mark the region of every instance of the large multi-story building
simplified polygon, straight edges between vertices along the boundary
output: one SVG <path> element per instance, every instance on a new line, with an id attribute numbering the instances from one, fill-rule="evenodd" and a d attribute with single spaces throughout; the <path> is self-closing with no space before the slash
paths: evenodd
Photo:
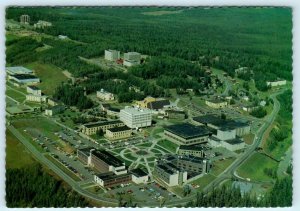
<path id="1" fill-rule="evenodd" d="M 77 156 L 79 161 L 80 161 L 86 165 L 91 165 L 91 151 L 95 150 L 95 148 L 93 148 L 89 147 L 89 148 L 78 149 L 77 152 Z"/>
<path id="2" fill-rule="evenodd" d="M 8 78 L 20 84 L 22 84 L 31 85 L 36 84 L 40 82 L 40 79 L 37 77 L 33 75 L 27 74 L 17 74 L 13 75 L 10 75 Z"/>
<path id="3" fill-rule="evenodd" d="M 97 97 L 102 100 L 106 101 L 110 101 L 115 99 L 114 96 L 114 94 L 106 91 L 103 89 L 99 90 L 101 91 L 97 91 Z"/>
<path id="4" fill-rule="evenodd" d="M 135 169 L 134 169 L 129 172 L 132 174 L 132 181 L 137 184 L 141 184 L 145 183 L 144 184 L 148 182 L 149 178 L 149 177 L 148 173 L 147 173 L 141 169 L 139 168 Z"/>
<path id="5" fill-rule="evenodd" d="M 197 157 L 203 158 L 207 155 L 205 153 L 208 149 L 208 147 L 206 147 L 199 145 L 182 145 L 180 146 L 179 147 L 177 153 L 179 155 L 186 155 L 190 156 L 189 155 Z"/>
<path id="6" fill-rule="evenodd" d="M 132 107 L 126 107 L 120 111 L 120 120 L 124 122 L 124 124 L 128 126 L 130 128 L 138 128 L 151 126 L 152 120 L 152 114 L 150 110 L 141 109 Z"/>
<path id="7" fill-rule="evenodd" d="M 176 186 L 181 185 L 185 182 L 187 181 L 187 171 L 183 170 L 179 168 L 173 164 L 168 162 L 163 162 L 155 165 L 154 168 L 153 174 L 159 179 L 166 183 L 169 186 Z"/>
<path id="8" fill-rule="evenodd" d="M 122 184 L 126 184 L 131 182 L 132 180 L 132 175 L 128 173 L 123 174 L 119 175 L 117 175 L 111 172 L 107 172 L 109 173 L 105 173 L 94 175 L 94 181 L 99 185 L 102 187 L 107 188 L 115 186 Z"/>
<path id="9" fill-rule="evenodd" d="M 104 132 L 108 129 L 116 127 L 119 127 L 124 126 L 124 123 L 119 120 L 115 120 L 111 121 L 95 122 L 89 123 L 82 125 L 82 133 L 86 134 L 87 135 L 91 135 L 95 134 L 100 130 L 102 130 Z"/>
<path id="10" fill-rule="evenodd" d="M 120 127 L 116 127 L 107 129 L 106 132 L 105 136 L 110 140 L 116 140 L 123 139 L 131 137 L 132 133 L 132 129 L 126 126 L 122 126 Z"/>
<path id="11" fill-rule="evenodd" d="M 120 59 L 120 51 L 114 50 L 108 49 L 110 50 L 105 50 L 105 59 L 111 61 L 115 61 L 119 59 Z"/>
<path id="12" fill-rule="evenodd" d="M 91 161 L 90 165 L 100 172 L 104 172 L 102 173 L 108 172 L 112 172 L 118 175 L 127 173 L 127 170 L 124 162 L 119 159 L 108 152 L 103 150 L 91 150 Z"/>
<path id="13" fill-rule="evenodd" d="M 208 137 L 212 134 L 206 127 L 202 126 L 196 126 L 188 123 L 184 123 L 182 124 L 173 125 L 165 127 L 164 134 L 165 138 L 177 144 L 182 145 L 192 145 L 197 144 L 204 143 L 208 141 Z"/>

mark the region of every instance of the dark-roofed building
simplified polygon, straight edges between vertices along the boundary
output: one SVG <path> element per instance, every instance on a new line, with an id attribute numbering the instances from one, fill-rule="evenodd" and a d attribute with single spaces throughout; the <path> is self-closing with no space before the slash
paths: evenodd
<path id="1" fill-rule="evenodd" d="M 133 169 L 129 172 L 132 174 L 132 181 L 137 184 L 147 183 L 149 179 L 149 177 L 148 173 L 147 173 L 143 170 L 140 168 L 136 168 L 138 169 Z"/>
<path id="2" fill-rule="evenodd" d="M 201 145 L 181 145 L 178 149 L 178 155 L 191 155 L 193 156 L 202 158 L 205 157 L 205 151 L 206 151 L 210 148 L 206 147 L 205 147 Z"/>
<path id="3" fill-rule="evenodd" d="M 120 114 L 120 109 L 119 108 L 109 107 L 108 107 L 106 111 L 107 111 L 107 115 L 112 116 L 117 116 L 117 118 Z"/>
<path id="4" fill-rule="evenodd" d="M 104 150 L 93 150 L 95 151 L 91 151 L 91 164 L 94 168 L 100 172 L 113 172 L 118 175 L 127 173 L 127 170 L 124 162 L 119 159 L 113 155 L 108 152 Z"/>
<path id="5" fill-rule="evenodd" d="M 165 114 L 169 119 L 180 119 L 182 120 L 186 118 L 186 114 L 185 111 L 171 110 L 167 110 L 166 109 Z"/>
<path id="6" fill-rule="evenodd" d="M 33 75 L 27 74 L 16 74 L 14 75 L 10 75 L 9 78 L 10 79 L 13 81 L 14 81 L 20 84 L 35 84 L 40 82 L 40 79 L 37 77 Z"/>
<path id="7" fill-rule="evenodd" d="M 153 174 L 158 178 L 163 181 L 169 186 L 174 186 L 181 185 L 185 182 L 187 181 L 187 172 L 183 170 L 178 168 L 173 164 L 169 162 L 163 162 L 155 165 L 154 168 Z"/>
<path id="8" fill-rule="evenodd" d="M 223 147 L 231 151 L 236 151 L 245 148 L 245 143 L 241 138 L 237 137 L 232 139 L 226 140 L 221 140 L 216 137 L 213 136 L 209 138 L 209 144 L 214 147 Z"/>
<path id="9" fill-rule="evenodd" d="M 42 95 L 41 89 L 35 86 L 29 85 L 31 86 L 27 86 L 27 93 L 40 96 Z"/>
<path id="10" fill-rule="evenodd" d="M 170 105 L 170 101 L 165 99 L 161 99 L 161 100 L 156 99 L 156 101 L 150 102 L 147 104 L 147 108 L 153 110 L 159 110 L 163 108 L 165 107 L 163 106 L 167 106 Z"/>
<path id="11" fill-rule="evenodd" d="M 111 172 L 107 172 L 109 173 L 105 173 L 94 175 L 94 181 L 102 187 L 109 188 L 107 187 L 111 187 L 122 184 L 126 184 L 130 182 L 131 182 L 131 174 L 127 173 L 121 175 L 117 175 Z"/>
<path id="12" fill-rule="evenodd" d="M 78 160 L 85 164 L 86 165 L 90 165 L 91 163 L 91 158 L 90 160 L 91 156 L 90 158 L 91 152 L 93 150 L 95 150 L 95 148 L 89 147 L 88 148 L 78 149 L 77 150 L 77 154 Z"/>
<path id="13" fill-rule="evenodd" d="M 122 126 L 120 127 L 116 127 L 107 129 L 105 135 L 109 140 L 115 140 L 129 138 L 132 134 L 132 129 L 126 126 Z"/>
<path id="14" fill-rule="evenodd" d="M 106 131 L 108 129 L 115 127 L 119 127 L 124 126 L 124 123 L 119 120 L 114 120 L 112 121 L 95 122 L 84 124 L 82 127 L 82 132 L 87 135 L 92 135 L 97 133 L 97 131 L 101 130 Z"/>
<path id="15" fill-rule="evenodd" d="M 203 115 L 205 116 L 201 116 L 195 117 L 193 118 L 193 122 L 199 125 L 203 125 L 216 130 L 220 130 L 219 129 L 223 131 L 230 130 L 236 130 L 236 135 L 238 136 L 242 136 L 250 133 L 250 127 L 249 123 L 240 121 L 237 121 L 229 119 L 222 119 L 222 118 L 215 115 Z"/>
<path id="16" fill-rule="evenodd" d="M 181 124 L 173 125 L 165 127 L 164 134 L 166 139 L 172 141 L 177 144 L 184 145 L 191 145 L 208 142 L 207 141 L 208 137 L 212 134 L 205 126 L 196 126 L 188 123 L 185 123 Z"/>
<path id="17" fill-rule="evenodd" d="M 61 105 L 55 105 L 57 106 L 50 107 L 45 109 L 45 115 L 49 116 L 53 116 L 62 112 L 65 110 L 65 106 Z"/>

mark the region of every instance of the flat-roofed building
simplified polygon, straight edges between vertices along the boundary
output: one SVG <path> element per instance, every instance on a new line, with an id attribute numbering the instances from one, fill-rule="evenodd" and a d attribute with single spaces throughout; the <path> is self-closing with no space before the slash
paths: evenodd
<path id="1" fill-rule="evenodd" d="M 233 139 L 225 140 L 224 141 L 219 139 L 216 137 L 212 136 L 211 138 L 210 136 L 208 143 L 213 147 L 223 147 L 231 151 L 234 151 L 239 150 L 245 148 L 245 143 L 241 138 L 237 137 Z"/>
<path id="2" fill-rule="evenodd" d="M 50 22 L 45 21 L 41 20 L 38 21 L 38 22 L 34 24 L 34 28 L 42 28 L 42 29 L 47 27 L 51 27 L 52 25 L 52 23 Z"/>
<path id="3" fill-rule="evenodd" d="M 203 125 L 216 130 L 224 128 L 225 131 L 225 128 L 236 130 L 236 135 L 238 136 L 242 136 L 250 133 L 250 124 L 247 122 L 239 121 L 228 119 L 222 119 L 222 118 L 215 115 L 205 115 L 201 116 L 195 117 L 193 119 L 193 123 L 200 125 Z"/>
<path id="4" fill-rule="evenodd" d="M 212 134 L 206 127 L 202 126 L 196 126 L 188 123 L 185 123 L 181 124 L 173 125 L 165 127 L 164 134 L 165 138 L 177 144 L 182 145 L 192 145 L 197 144 L 204 143 L 208 141 L 208 137 Z"/>
<path id="5" fill-rule="evenodd" d="M 78 160 L 85 164 L 86 165 L 91 165 L 91 151 L 95 150 L 95 148 L 89 147 L 88 148 L 78 149 L 77 150 L 77 154 Z"/>
<path id="6" fill-rule="evenodd" d="M 57 114 L 61 113 L 65 110 L 65 106 L 61 105 L 55 105 L 57 106 L 50 107 L 45 109 L 45 115 L 49 116 L 53 116 Z"/>
<path id="7" fill-rule="evenodd" d="M 106 101 L 110 101 L 115 99 L 114 96 L 114 94 L 106 91 L 103 89 L 99 90 L 101 91 L 97 91 L 97 94 L 96 94 L 99 99 Z"/>
<path id="8" fill-rule="evenodd" d="M 124 124 L 128 126 L 130 128 L 138 128 L 151 126 L 152 120 L 152 112 L 149 110 L 142 109 L 131 107 L 126 107 L 120 111 L 120 120 L 124 122 Z"/>
<path id="9" fill-rule="evenodd" d="M 209 172 L 210 168 L 210 163 L 207 159 L 193 156 L 178 156 L 177 160 L 176 158 L 177 164 L 176 162 L 177 167 L 185 170 L 188 172 L 198 173 L 199 174 L 204 174 Z"/>
<path id="10" fill-rule="evenodd" d="M 271 81 L 267 81 L 267 86 L 275 87 L 278 86 L 282 86 L 286 85 L 287 81 L 285 80 L 277 79 L 279 80 Z"/>
<path id="11" fill-rule="evenodd" d="M 33 74 L 33 71 L 29 69 L 22 66 L 16 66 L 12 67 L 6 67 L 6 71 L 8 75 L 12 75 L 25 74 Z"/>
<path id="12" fill-rule="evenodd" d="M 97 170 L 100 172 L 112 172 L 118 175 L 127 173 L 127 170 L 124 162 L 119 159 L 113 155 L 108 152 L 104 150 L 94 150 L 92 151 L 91 152 L 91 166 L 92 166 Z"/>
<path id="13" fill-rule="evenodd" d="M 95 175 L 94 176 L 94 181 L 99 185 L 102 187 L 107 188 L 115 186 L 122 184 L 126 184 L 131 182 L 132 181 L 131 174 L 128 173 L 120 175 L 117 175 L 111 172 L 107 172 L 109 173 L 103 173 Z"/>
<path id="14" fill-rule="evenodd" d="M 107 115 L 117 117 L 121 116 L 120 115 L 120 109 L 118 108 L 110 107 L 106 109 Z"/>
<path id="15" fill-rule="evenodd" d="M 40 82 L 40 79 L 33 75 L 25 74 L 17 74 L 13 75 L 10 75 L 9 78 L 10 79 L 13 81 L 14 81 L 20 84 L 25 84 L 29 85 L 36 84 Z"/>
<path id="16" fill-rule="evenodd" d="M 170 119 L 179 119 L 184 120 L 186 117 L 186 113 L 185 111 L 173 110 L 166 110 L 165 113 L 166 117 L 168 117 Z"/>
<path id="17" fill-rule="evenodd" d="M 27 94 L 26 97 L 26 101 L 28 101 L 42 103 L 47 101 L 47 96 L 45 95 L 38 96 L 40 95 Z"/>
<path id="18" fill-rule="evenodd" d="M 144 170 L 140 169 L 142 168 L 136 168 L 138 169 L 133 169 L 129 172 L 132 174 L 132 181 L 137 184 L 144 184 L 148 182 L 149 178 L 148 172 L 147 174 Z"/>
<path id="19" fill-rule="evenodd" d="M 120 51 L 114 50 L 108 49 L 110 50 L 105 50 L 105 59 L 111 61 L 115 61 L 119 59 L 120 59 Z"/>
<path id="20" fill-rule="evenodd" d="M 91 135 L 95 134 L 100 130 L 104 131 L 104 132 L 108 129 L 115 127 L 119 127 L 124 126 L 124 123 L 119 120 L 115 120 L 111 121 L 95 122 L 89 123 L 82 125 L 82 132 L 87 135 Z"/>
<path id="21" fill-rule="evenodd" d="M 182 185 L 183 183 L 187 181 L 187 171 L 181 169 L 177 167 L 174 164 L 166 162 L 164 163 L 159 163 L 154 166 L 154 169 L 153 174 L 158 178 L 171 187 L 174 186 Z"/>
<path id="22" fill-rule="evenodd" d="M 39 96 L 43 95 L 42 94 L 42 93 L 41 89 L 35 86 L 27 86 L 26 91 L 27 89 L 27 93 Z"/>
<path id="23" fill-rule="evenodd" d="M 147 105 L 152 102 L 155 102 L 156 100 L 156 98 L 149 96 L 147 97 L 143 99 L 145 100 L 137 101 L 136 100 L 136 105 L 141 108 L 147 108 Z"/>
<path id="24" fill-rule="evenodd" d="M 126 126 L 122 126 L 120 127 L 116 127 L 107 129 L 106 132 L 105 136 L 110 140 L 114 140 L 123 139 L 131 137 L 132 133 L 132 129 Z"/>
<path id="25" fill-rule="evenodd" d="M 137 52 L 127 52 L 129 53 L 124 53 L 124 58 L 125 62 L 127 60 L 131 61 L 129 60 L 136 61 L 140 61 L 141 59 L 141 54 Z"/>
<path id="26" fill-rule="evenodd" d="M 130 60 L 124 60 L 123 63 L 124 66 L 130 67 L 135 66 L 140 64 L 140 61 Z"/>
<path id="27" fill-rule="evenodd" d="M 191 155 L 193 156 L 202 158 L 205 157 L 205 152 L 207 149 L 207 147 L 204 147 L 200 145 L 181 145 L 180 147 L 179 145 L 178 151 L 178 155 Z"/>
<path id="28" fill-rule="evenodd" d="M 153 102 L 149 102 L 147 105 L 147 108 L 153 110 L 159 110 L 164 108 L 165 107 L 170 105 L 170 101 L 165 99 L 157 99 Z"/>
<path id="29" fill-rule="evenodd" d="M 206 105 L 212 108 L 219 109 L 219 108 L 223 108 L 227 107 L 228 103 L 226 100 L 219 99 L 215 98 L 217 99 L 210 99 L 205 101 Z"/>

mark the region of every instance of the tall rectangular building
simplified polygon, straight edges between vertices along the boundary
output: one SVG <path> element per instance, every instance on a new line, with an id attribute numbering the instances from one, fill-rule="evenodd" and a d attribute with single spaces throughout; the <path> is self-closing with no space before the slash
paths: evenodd
<path id="1" fill-rule="evenodd" d="M 141 59 L 141 54 L 137 52 L 127 52 L 129 53 L 124 53 L 124 60 L 131 61 L 140 61 Z"/>
<path id="2" fill-rule="evenodd" d="M 120 120 L 126 125 L 130 128 L 139 128 L 144 127 L 151 126 L 152 120 L 152 118 L 151 111 L 149 110 L 140 109 L 132 107 L 126 107 L 120 111 Z"/>

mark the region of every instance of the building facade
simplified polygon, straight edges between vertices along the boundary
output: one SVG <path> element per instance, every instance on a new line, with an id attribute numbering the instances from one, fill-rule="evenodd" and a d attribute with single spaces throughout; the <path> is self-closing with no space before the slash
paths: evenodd
<path id="1" fill-rule="evenodd" d="M 123 139 L 131 137 L 132 133 L 132 129 L 126 126 L 121 126 L 123 127 L 117 127 L 111 128 L 106 130 L 106 135 L 105 133 L 106 138 L 108 138 L 110 140 L 114 140 Z"/>
<path id="2" fill-rule="evenodd" d="M 111 121 L 97 122 L 89 123 L 82 125 L 82 132 L 86 135 L 91 135 L 95 134 L 100 130 L 104 131 L 105 132 L 106 130 L 111 128 L 124 126 L 124 123 L 119 120 L 115 120 Z"/>
<path id="3" fill-rule="evenodd" d="M 120 120 L 124 122 L 124 124 L 130 128 L 138 128 L 151 126 L 152 122 L 152 114 L 150 110 L 147 110 L 130 107 L 126 107 L 120 111 Z"/>
<path id="4" fill-rule="evenodd" d="M 102 100 L 106 101 L 110 101 L 115 99 L 114 96 L 114 94 L 106 91 L 103 89 L 99 90 L 101 91 L 97 91 L 97 97 Z"/>
<path id="5" fill-rule="evenodd" d="M 26 101 L 28 101 L 42 103 L 47 101 L 47 96 L 43 95 L 42 96 L 30 94 L 27 94 L 26 97 Z"/>
<path id="6" fill-rule="evenodd" d="M 107 188 L 115 186 L 122 184 L 126 184 L 131 182 L 132 181 L 131 174 L 128 173 L 120 175 L 116 175 L 110 172 L 106 173 L 105 173 L 94 175 L 94 181 L 99 185 L 102 187 Z"/>
<path id="7" fill-rule="evenodd" d="M 20 23 L 23 24 L 29 25 L 30 21 L 30 16 L 25 14 L 23 15 L 21 15 L 20 18 Z"/>
<path id="8" fill-rule="evenodd" d="M 158 178 L 171 187 L 174 186 L 182 185 L 183 183 L 187 181 L 187 171 L 182 170 L 176 167 L 174 164 L 170 163 L 163 163 L 159 164 L 154 165 L 154 169 L 153 174 Z"/>
<path id="9" fill-rule="evenodd" d="M 227 101 L 224 101 L 220 99 L 210 99 L 212 100 L 207 100 L 205 101 L 206 105 L 212 108 L 219 109 L 219 108 L 223 108 L 227 107 L 228 103 Z"/>
<path id="10" fill-rule="evenodd" d="M 132 181 L 137 184 L 145 184 L 149 181 L 149 177 L 148 173 L 147 173 L 141 169 L 140 168 L 134 169 L 129 172 L 132 174 Z"/>
<path id="11" fill-rule="evenodd" d="M 181 145 L 178 149 L 178 150 L 177 154 L 180 155 L 185 155 L 189 156 L 189 155 L 197 157 L 204 158 L 205 156 L 205 152 L 207 149 L 201 146 L 197 145 Z"/>
<path id="12" fill-rule="evenodd" d="M 38 96 L 41 96 L 42 94 L 41 88 L 40 90 L 38 87 L 34 86 L 27 86 L 26 91 L 27 89 L 27 93 Z"/>
<path id="13" fill-rule="evenodd" d="M 115 61 L 119 59 L 120 59 L 120 51 L 114 50 L 112 50 L 108 49 L 110 50 L 105 50 L 105 59 L 111 61 Z"/>
<path id="14" fill-rule="evenodd" d="M 45 109 L 45 115 L 49 116 L 53 116 L 62 112 L 65 110 L 65 107 L 61 105 L 58 105 Z"/>

